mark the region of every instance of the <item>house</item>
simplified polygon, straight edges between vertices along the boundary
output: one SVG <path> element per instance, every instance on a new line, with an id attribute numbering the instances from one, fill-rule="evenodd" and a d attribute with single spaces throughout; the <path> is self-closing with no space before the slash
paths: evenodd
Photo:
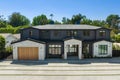
<path id="1" fill-rule="evenodd" d="M 6 33 L 0 33 L 0 35 L 4 37 L 5 39 L 6 44 L 5 47 L 10 47 L 12 42 L 15 41 L 16 41 L 20 39 L 20 34 L 16 34 Z"/>
<path id="2" fill-rule="evenodd" d="M 82 59 L 84 55 L 88 54 L 89 55 L 93 57 L 112 57 L 112 44 L 111 40 L 110 35 L 111 30 L 109 29 L 95 26 L 87 25 L 75 25 L 69 24 L 71 25 L 45 25 L 35 26 L 23 29 L 21 29 L 21 37 L 20 41 L 14 42 L 13 45 L 13 59 L 16 60 L 43 60 L 47 58 L 57 58 L 72 59 L 72 57 L 76 58 L 77 59 Z"/>

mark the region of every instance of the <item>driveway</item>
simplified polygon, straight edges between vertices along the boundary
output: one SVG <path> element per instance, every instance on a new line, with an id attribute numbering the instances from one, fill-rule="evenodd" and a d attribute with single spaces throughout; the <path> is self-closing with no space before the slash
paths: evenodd
<path id="1" fill-rule="evenodd" d="M 52 59 L 48 59 L 44 61 L 10 61 L 2 60 L 0 63 L 0 80 L 120 80 L 120 58 L 101 58 L 99 59 L 95 58 L 97 59 L 92 59 L 74 60 L 70 60 Z"/>

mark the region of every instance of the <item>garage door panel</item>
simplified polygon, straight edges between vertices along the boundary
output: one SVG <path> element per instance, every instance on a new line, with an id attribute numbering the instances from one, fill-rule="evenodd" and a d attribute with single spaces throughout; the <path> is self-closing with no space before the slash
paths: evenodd
<path id="1" fill-rule="evenodd" d="M 18 59 L 21 60 L 38 60 L 38 47 L 19 47 L 18 50 Z"/>

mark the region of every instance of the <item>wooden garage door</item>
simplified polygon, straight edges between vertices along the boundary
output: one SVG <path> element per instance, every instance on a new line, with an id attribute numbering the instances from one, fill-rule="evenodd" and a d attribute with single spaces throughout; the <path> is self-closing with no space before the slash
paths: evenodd
<path id="1" fill-rule="evenodd" d="M 38 47 L 19 47 L 18 50 L 18 59 L 21 60 L 38 60 Z"/>

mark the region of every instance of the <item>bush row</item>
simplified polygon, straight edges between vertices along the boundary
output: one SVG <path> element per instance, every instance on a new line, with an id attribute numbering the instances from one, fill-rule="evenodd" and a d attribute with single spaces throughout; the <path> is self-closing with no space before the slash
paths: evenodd
<path id="1" fill-rule="evenodd" d="M 10 25 L 9 25 L 5 28 L 0 28 L 0 33 L 13 33 L 11 34 L 19 33 L 21 28 L 27 28 L 29 26 L 27 25 L 25 26 L 13 27 Z"/>

